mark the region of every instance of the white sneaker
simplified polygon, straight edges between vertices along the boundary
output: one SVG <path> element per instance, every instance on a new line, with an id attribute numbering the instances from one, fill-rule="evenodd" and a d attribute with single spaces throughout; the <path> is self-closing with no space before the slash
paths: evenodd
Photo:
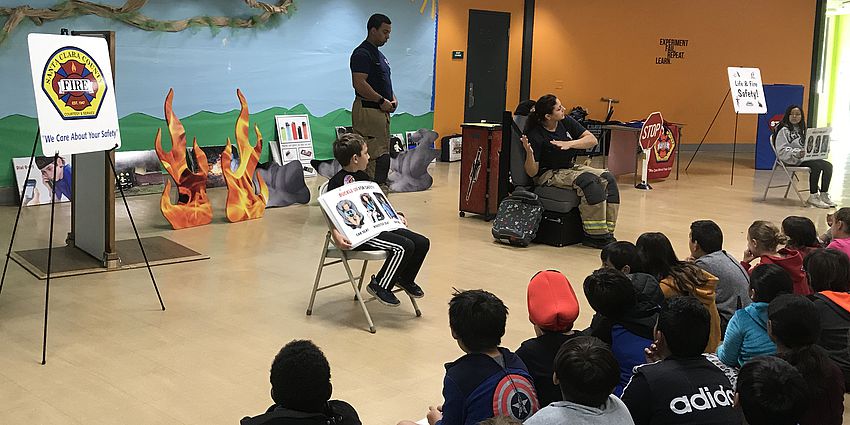
<path id="1" fill-rule="evenodd" d="M 818 195 L 819 194 L 810 194 L 810 196 L 807 201 L 807 204 L 817 208 L 821 208 L 826 209 L 830 208 L 830 206 L 822 201 Z"/>
<path id="2" fill-rule="evenodd" d="M 824 203 L 831 207 L 836 207 L 837 205 L 836 203 L 832 201 L 828 192 L 821 192 L 819 196 L 819 199 Z"/>

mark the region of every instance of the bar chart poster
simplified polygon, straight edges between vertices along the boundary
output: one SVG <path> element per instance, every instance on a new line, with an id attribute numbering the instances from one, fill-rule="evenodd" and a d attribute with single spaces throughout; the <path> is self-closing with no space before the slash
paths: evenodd
<path id="1" fill-rule="evenodd" d="M 282 163 L 286 164 L 293 161 L 297 161 L 301 162 L 305 177 L 313 177 L 317 173 L 310 163 L 314 156 L 314 152 L 312 136 L 308 115 L 276 115 L 275 119 L 280 147 L 280 152 Z"/>

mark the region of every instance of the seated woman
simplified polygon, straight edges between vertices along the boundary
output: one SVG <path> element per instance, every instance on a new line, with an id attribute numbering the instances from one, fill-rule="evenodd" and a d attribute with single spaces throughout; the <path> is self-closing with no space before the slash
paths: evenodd
<path id="1" fill-rule="evenodd" d="M 716 304 L 716 290 L 718 278 L 703 270 L 696 265 L 690 262 L 679 260 L 669 240 L 664 234 L 656 232 L 649 232 L 641 235 L 637 240 L 636 245 L 643 270 L 639 270 L 653 276 L 659 281 L 665 300 L 675 296 L 690 296 L 699 300 L 706 308 L 710 315 L 710 329 L 709 340 L 703 353 L 715 353 L 722 337 L 719 313 Z"/>
<path id="2" fill-rule="evenodd" d="M 805 143 L 807 126 L 802 109 L 796 105 L 792 105 L 787 108 L 785 115 L 775 129 L 772 139 L 778 159 L 787 165 L 809 167 L 811 170 L 809 179 L 810 193 L 807 204 L 820 208 L 829 208 L 837 206 L 830 198 L 828 191 L 832 175 L 833 168 L 831 163 L 822 159 L 802 161 L 806 150 Z M 820 188 L 818 184 L 819 179 L 821 183 Z"/>
<path id="3" fill-rule="evenodd" d="M 580 198 L 579 209 L 585 234 L 583 245 L 600 248 L 615 240 L 613 234 L 615 228 L 620 199 L 616 180 L 612 174 L 605 170 L 574 164 L 575 157 L 598 143 L 596 138 L 576 121 L 566 115 L 564 107 L 556 96 L 549 94 L 538 99 L 529 115 L 524 134 L 521 139 L 526 152 L 525 170 L 538 186 L 552 186 L 568 189 L 575 189 Z"/>

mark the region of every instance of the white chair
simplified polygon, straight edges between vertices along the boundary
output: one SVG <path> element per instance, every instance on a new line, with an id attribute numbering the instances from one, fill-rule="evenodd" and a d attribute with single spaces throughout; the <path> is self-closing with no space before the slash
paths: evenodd
<path id="1" fill-rule="evenodd" d="M 341 250 L 334 245 L 331 235 L 333 224 L 329 218 L 320 207 L 328 227 L 322 253 L 313 287 L 309 304 L 306 312 L 307 316 L 312 315 L 313 307 L 317 292 L 349 283 L 354 291 L 354 300 L 358 302 L 363 311 L 369 325 L 369 332 L 375 333 L 376 329 L 366 305 L 367 302 L 374 301 L 374 297 L 364 300 L 361 294 L 362 286 L 366 273 L 368 261 L 381 261 L 386 259 L 388 255 L 386 251 L 381 250 L 373 251 Z M 348 278 L 325 286 L 319 286 L 322 274 L 323 268 L 340 263 L 343 265 L 347 274 Z M 359 276 L 354 276 L 349 261 L 361 259 L 362 265 Z M 414 297 L 409 297 L 414 308 L 417 318 L 422 315 Z M 328 188 L 325 182 L 319 189 L 319 195 L 324 194 Z M 400 288 L 396 288 L 394 292 L 404 291 Z M 337 259 L 328 262 L 328 258 Z"/>
<path id="2" fill-rule="evenodd" d="M 793 186 L 796 193 L 803 205 L 803 206 L 807 206 L 806 199 L 800 194 L 803 192 L 808 192 L 808 188 L 801 189 L 796 185 L 800 180 L 797 175 L 797 173 L 810 173 L 811 171 L 810 167 L 798 166 L 792 166 L 784 164 L 783 162 L 779 160 L 775 147 L 772 141 L 770 141 L 770 145 L 776 157 L 771 171 L 771 175 L 764 192 L 763 201 L 765 201 L 767 196 L 768 190 L 772 188 L 778 188 L 785 187 L 785 191 L 784 198 L 787 198 L 790 188 Z M 782 169 L 788 179 L 787 185 L 785 184 L 771 186 L 772 181 L 778 168 Z"/>

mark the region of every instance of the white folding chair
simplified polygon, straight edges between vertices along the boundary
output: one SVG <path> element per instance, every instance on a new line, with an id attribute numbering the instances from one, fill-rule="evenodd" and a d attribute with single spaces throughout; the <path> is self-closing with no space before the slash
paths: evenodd
<path id="1" fill-rule="evenodd" d="M 769 189 L 774 188 L 786 188 L 784 198 L 787 198 L 790 188 L 793 186 L 796 193 L 803 205 L 803 206 L 807 206 L 806 199 L 802 196 L 801 192 L 808 192 L 808 188 L 801 189 L 796 185 L 800 180 L 797 175 L 797 173 L 810 173 L 811 171 L 810 167 L 798 166 L 792 166 L 784 164 L 783 162 L 779 160 L 775 147 L 772 141 L 769 142 L 776 157 L 771 171 L 771 175 L 764 192 L 763 201 L 765 201 Z M 788 183 L 784 184 L 771 186 L 772 181 L 778 168 L 782 169 L 788 179 Z"/>
<path id="2" fill-rule="evenodd" d="M 343 250 L 336 247 L 333 243 L 331 232 L 333 224 L 329 218 L 320 207 L 328 227 L 322 253 L 313 287 L 309 304 L 306 313 L 309 317 L 312 313 L 317 292 L 349 283 L 354 291 L 354 300 L 358 302 L 363 311 L 369 325 L 369 332 L 375 333 L 376 329 L 366 306 L 366 302 L 374 301 L 374 296 L 364 300 L 361 294 L 362 286 L 366 273 L 368 262 L 385 260 L 388 255 L 386 251 L 381 250 L 371 251 Z M 348 278 L 325 286 L 319 286 L 322 274 L 323 268 L 340 263 L 344 265 Z M 354 276 L 349 261 L 362 260 L 362 266 L 359 276 Z M 422 315 L 415 298 L 409 297 L 414 308 L 417 318 Z M 319 195 L 324 194 L 328 188 L 325 182 L 319 189 Z M 394 292 L 404 291 L 400 288 L 396 288 Z M 337 259 L 328 262 L 328 258 Z"/>

